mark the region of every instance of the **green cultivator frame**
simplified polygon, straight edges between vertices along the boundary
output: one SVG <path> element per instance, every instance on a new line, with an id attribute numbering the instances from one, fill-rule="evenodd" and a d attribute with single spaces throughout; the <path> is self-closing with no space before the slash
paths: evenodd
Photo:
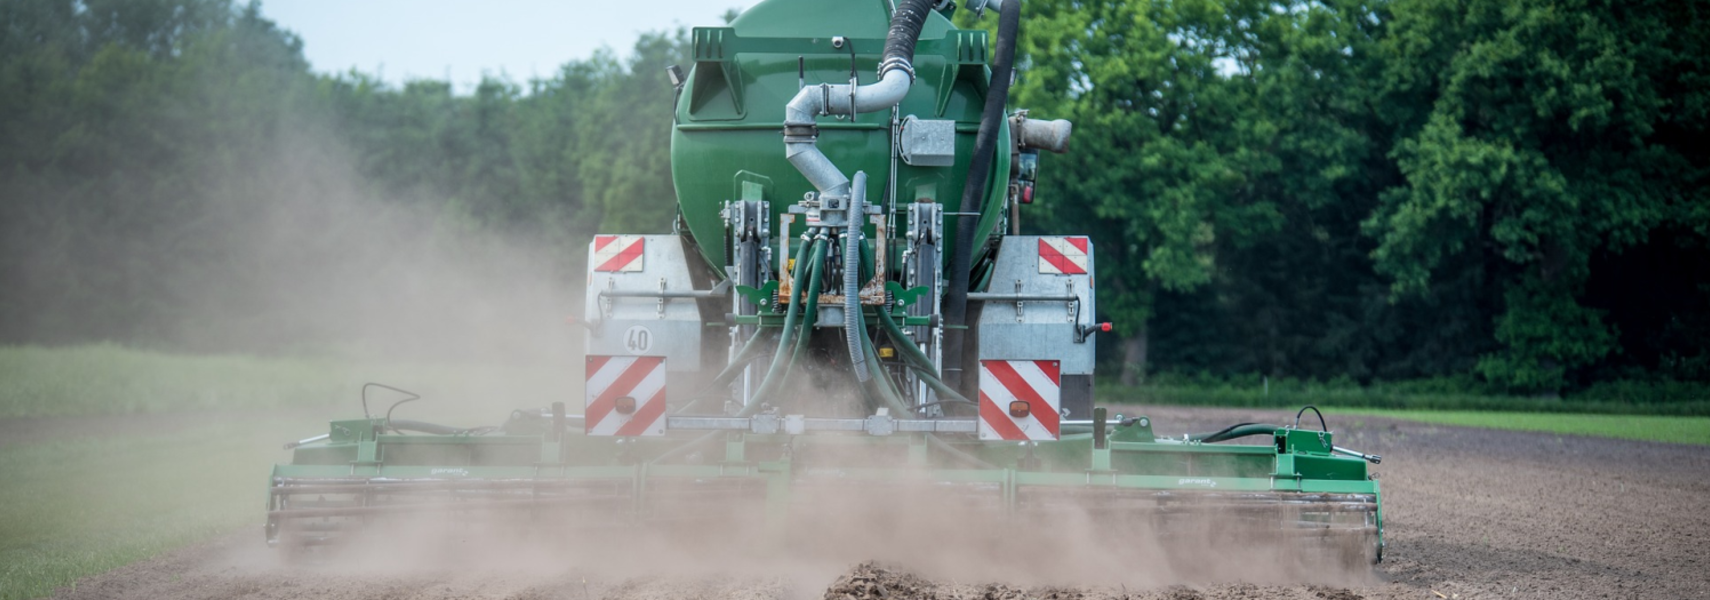
<path id="1" fill-rule="evenodd" d="M 1269 534 L 1333 541 L 1362 560 L 1380 560 L 1383 546 L 1379 487 L 1366 468 L 1380 459 L 1337 448 L 1329 431 L 1249 424 L 1184 439 L 1158 439 L 1146 417 L 1108 417 L 1101 407 L 1090 423 L 1064 425 L 1088 430 L 1053 441 L 994 443 L 967 439 L 975 424 L 958 419 L 898 420 L 882 415 L 861 419 L 812 419 L 794 416 L 672 418 L 673 434 L 649 439 L 582 436 L 559 406 L 557 411 L 517 412 L 504 426 L 470 431 L 382 418 L 334 421 L 328 434 L 294 445 L 294 462 L 274 467 L 267 528 L 268 543 L 297 549 L 337 543 L 372 521 L 413 513 L 524 514 L 530 522 L 627 527 L 710 516 L 760 526 L 750 530 L 785 536 L 789 514 L 822 490 L 864 489 L 915 482 L 929 487 L 959 510 L 1014 514 L 1077 507 L 1095 518 L 1155 523 L 1162 529 L 1181 514 L 1206 514 L 1223 523 L 1238 523 L 1242 535 Z M 1267 441 L 1261 445 L 1215 444 L 1243 435 Z M 720 507 L 741 506 L 740 515 Z"/>

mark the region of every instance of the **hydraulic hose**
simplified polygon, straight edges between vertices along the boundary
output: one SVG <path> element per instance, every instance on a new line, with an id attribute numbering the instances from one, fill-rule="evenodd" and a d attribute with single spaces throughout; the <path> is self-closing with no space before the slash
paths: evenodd
<path id="1" fill-rule="evenodd" d="M 817 319 L 819 298 L 826 269 L 825 257 L 830 251 L 830 243 L 821 236 L 816 245 L 816 250 L 809 268 L 810 275 L 808 285 L 803 291 L 804 296 L 803 318 L 798 336 L 795 341 L 792 363 L 800 361 L 806 354 Z M 786 383 L 793 374 L 793 370 L 786 372 L 782 383 Z"/>
<path id="2" fill-rule="evenodd" d="M 792 365 L 795 354 L 790 351 L 795 332 L 799 327 L 801 302 L 791 301 L 787 309 L 778 345 L 771 364 L 766 373 L 759 388 L 738 416 L 751 416 L 759 410 L 762 404 L 761 400 L 769 395 L 771 390 L 775 388 L 783 373 Z M 801 293 L 800 285 L 804 272 L 812 261 L 803 261 L 798 259 L 793 270 L 792 282 L 797 286 L 790 291 L 793 298 Z M 823 249 L 822 242 L 814 242 L 812 254 L 816 255 Z"/>
<path id="3" fill-rule="evenodd" d="M 889 377 L 885 375 L 879 365 L 878 359 L 870 344 L 866 347 L 869 369 L 869 381 L 865 382 L 864 386 L 877 401 L 877 404 L 887 407 L 900 418 L 913 417 L 916 411 L 902 398 L 900 391 L 896 389 Z M 862 331 L 859 335 L 866 337 L 866 332 Z"/>
<path id="4" fill-rule="evenodd" d="M 1249 423 L 1240 423 L 1212 433 L 1191 434 L 1187 436 L 1187 440 L 1208 443 L 1213 443 L 1257 435 L 1273 435 L 1280 427 L 1272 425 Z"/>
<path id="5" fill-rule="evenodd" d="M 848 221 L 843 240 L 843 280 L 845 332 L 853 369 L 860 383 L 866 383 L 870 376 L 866 362 L 867 354 L 861 346 L 866 332 L 856 332 L 864 326 L 859 294 L 863 244 L 861 235 L 867 179 L 865 171 L 858 171 L 853 178 L 851 195 L 847 211 Z"/>
<path id="6" fill-rule="evenodd" d="M 806 353 L 817 316 L 817 307 L 824 269 L 825 256 L 830 246 L 822 231 L 816 235 L 812 253 L 808 260 L 807 268 L 809 272 L 808 284 L 800 289 L 802 309 L 802 317 L 798 325 L 788 363 L 782 371 L 775 375 L 769 374 L 760 391 L 755 394 L 756 405 L 760 404 L 759 400 L 770 397 L 770 394 L 786 384 L 794 371 L 794 366 Z M 780 344 L 779 353 L 785 352 L 785 344 Z"/>
<path id="7" fill-rule="evenodd" d="M 760 339 L 768 336 L 771 330 L 761 329 L 751 336 L 731 359 L 727 365 L 714 379 L 710 387 L 714 389 L 722 388 L 729 385 L 744 369 L 748 363 L 761 356 L 759 350 L 762 346 Z"/>
<path id="8" fill-rule="evenodd" d="M 914 407 L 909 406 L 888 375 L 884 373 L 872 342 L 868 335 L 864 315 L 860 316 L 857 329 L 849 333 L 860 339 L 865 359 L 865 367 L 869 376 L 862 384 L 864 389 L 877 405 L 882 405 L 901 416 L 915 416 Z"/>
<path id="9" fill-rule="evenodd" d="M 905 360 L 916 373 L 919 378 L 938 393 L 942 399 L 957 403 L 975 404 L 971 400 L 941 380 L 933 371 L 932 362 L 911 340 L 907 338 L 896 323 L 885 311 L 881 310 L 879 314 L 880 321 L 889 336 L 902 350 Z"/>
<path id="10" fill-rule="evenodd" d="M 944 335 L 944 357 L 956 367 L 946 370 L 947 382 L 958 389 L 964 388 L 961 368 L 964 347 L 967 301 L 972 256 L 976 242 L 975 232 L 987 192 L 986 186 L 1000 128 L 1003 122 L 1012 72 L 1020 14 L 1020 0 L 1004 0 L 1000 7 L 995 56 L 991 68 L 992 72 L 981 120 L 960 205 L 955 244 L 952 249 L 949 287 L 943 306 L 943 316 L 948 327 Z"/>

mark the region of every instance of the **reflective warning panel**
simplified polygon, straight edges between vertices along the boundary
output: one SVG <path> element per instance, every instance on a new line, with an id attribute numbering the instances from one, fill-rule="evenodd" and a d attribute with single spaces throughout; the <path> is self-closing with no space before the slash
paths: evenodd
<path id="1" fill-rule="evenodd" d="M 982 440 L 1055 440 L 1059 438 L 1061 382 L 1059 360 L 981 360 L 980 364 L 978 437 Z"/>
<path id="2" fill-rule="evenodd" d="M 1038 272 L 1045 274 L 1067 274 L 1076 275 L 1088 273 L 1088 238 L 1083 236 L 1074 237 L 1043 237 L 1038 240 Z"/>
<path id="3" fill-rule="evenodd" d="M 639 272 L 643 270 L 644 264 L 645 238 L 639 235 L 597 235 L 593 241 L 595 260 L 595 272 Z"/>
<path id="4" fill-rule="evenodd" d="M 586 360 L 585 433 L 597 436 L 663 436 L 665 427 L 666 373 L 663 356 L 607 356 L 589 355 Z"/>

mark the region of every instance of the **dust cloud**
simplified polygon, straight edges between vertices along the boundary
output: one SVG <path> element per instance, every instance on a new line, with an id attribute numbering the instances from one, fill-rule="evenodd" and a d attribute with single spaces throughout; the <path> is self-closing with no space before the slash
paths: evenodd
<path id="1" fill-rule="evenodd" d="M 578 579 L 609 597 L 704 596 L 712 589 L 770 590 L 763 597 L 829 597 L 861 576 L 897 592 L 911 585 L 916 591 L 889 597 L 927 597 L 966 584 L 996 584 L 1034 588 L 1132 588 L 1137 590 L 1237 582 L 1265 585 L 1367 585 L 1377 582 L 1368 565 L 1346 562 L 1344 552 L 1287 541 L 1232 535 L 1218 513 L 1172 518 L 1169 533 L 1159 531 L 1149 512 L 1116 513 L 1070 499 L 1031 507 L 1019 514 L 1002 515 L 993 487 L 932 483 L 921 479 L 820 485 L 799 481 L 788 513 L 780 523 L 765 520 L 765 490 L 682 498 L 682 504 L 654 503 L 638 522 L 628 507 L 536 509 L 537 513 L 486 514 L 464 511 L 400 516 L 372 521 L 338 546 L 300 551 L 279 550 L 274 557 L 249 564 L 248 569 L 293 573 L 306 577 L 379 575 L 403 578 L 489 578 L 516 584 L 573 586 Z M 796 464 L 799 469 L 836 468 L 836 464 Z"/>
<path id="2" fill-rule="evenodd" d="M 432 190 L 376 192 L 357 170 L 358 158 L 316 127 L 307 126 L 278 140 L 277 162 L 259 167 L 277 174 L 262 175 L 243 201 L 215 205 L 213 218 L 224 220 L 216 247 L 229 264 L 220 277 L 201 280 L 187 274 L 174 284 L 193 318 L 172 323 L 168 336 L 191 348 L 340 354 L 362 360 L 456 361 L 501 364 L 569 363 L 579 335 L 564 322 L 580 305 L 580 235 L 551 236 L 543 231 L 514 232 L 487 227 L 456 198 L 441 197 Z"/>

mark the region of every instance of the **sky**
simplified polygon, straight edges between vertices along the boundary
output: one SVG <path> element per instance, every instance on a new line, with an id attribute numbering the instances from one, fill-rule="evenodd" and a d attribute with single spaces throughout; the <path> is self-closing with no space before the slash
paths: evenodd
<path id="1" fill-rule="evenodd" d="M 702 25 L 722 25 L 720 17 L 727 9 L 751 7 L 757 0 L 622 0 L 603 2 L 570 0 L 264 0 L 262 14 L 303 39 L 305 55 L 316 72 L 344 72 L 353 68 L 395 84 L 416 78 L 449 79 L 461 90 L 472 89 L 484 73 L 507 75 L 518 84 L 535 77 L 551 77 L 564 62 L 591 57 L 602 46 L 626 56 L 641 33 Z"/>

